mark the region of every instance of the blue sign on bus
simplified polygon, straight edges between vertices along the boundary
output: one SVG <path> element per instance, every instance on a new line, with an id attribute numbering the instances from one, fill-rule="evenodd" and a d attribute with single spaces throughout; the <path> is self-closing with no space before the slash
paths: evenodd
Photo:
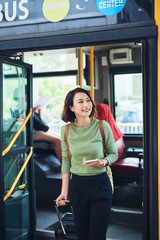
<path id="1" fill-rule="evenodd" d="M 123 9 L 125 5 L 127 0 L 98 0 L 96 1 L 97 9 L 104 15 L 110 15 L 108 16 L 114 15 L 118 13 Z"/>

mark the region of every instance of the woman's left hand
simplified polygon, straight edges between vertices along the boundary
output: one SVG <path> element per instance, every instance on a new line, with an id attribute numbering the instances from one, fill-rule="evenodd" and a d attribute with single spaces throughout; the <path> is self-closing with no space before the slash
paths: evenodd
<path id="1" fill-rule="evenodd" d="M 33 112 L 39 111 L 37 112 L 41 111 L 40 106 L 41 105 L 37 105 L 39 106 L 33 107 Z"/>
<path id="2" fill-rule="evenodd" d="M 96 161 L 89 163 L 84 162 L 86 161 L 86 158 L 83 158 L 83 165 L 89 167 L 102 167 L 106 165 L 107 165 L 108 161 L 107 159 L 98 159 L 97 157 Z"/>

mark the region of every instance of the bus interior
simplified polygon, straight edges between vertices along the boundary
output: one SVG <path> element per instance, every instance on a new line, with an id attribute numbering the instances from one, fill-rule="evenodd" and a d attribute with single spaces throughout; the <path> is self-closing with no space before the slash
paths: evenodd
<path id="1" fill-rule="evenodd" d="M 143 159 L 143 124 L 144 120 L 143 93 L 144 88 L 143 59 L 142 55 L 143 41 L 136 41 L 93 46 L 94 52 L 94 99 L 96 104 L 103 103 L 107 100 L 107 104 L 111 111 L 117 126 L 124 135 L 117 143 L 118 155 L 118 160 L 111 166 L 114 182 L 114 186 L 113 203 L 108 231 L 107 235 L 108 239 L 135 240 L 139 240 L 143 238 L 143 190 L 144 186 L 143 175 L 144 168 Z M 33 108 L 37 102 L 42 104 L 42 117 L 49 127 L 49 132 L 60 136 L 61 126 L 65 124 L 61 119 L 61 115 L 66 94 L 70 90 L 80 86 L 79 77 L 81 67 L 82 71 L 82 87 L 91 92 L 90 68 L 91 56 L 90 51 L 92 46 L 84 46 L 73 48 L 42 50 L 10 54 L 10 58 L 32 65 L 33 89 L 33 99 L 29 96 L 31 107 L 33 102 Z M 53 201 L 60 194 L 61 188 L 61 165 L 56 156 L 53 145 L 46 141 L 33 141 L 33 147 L 34 169 L 36 196 L 37 220 L 37 233 L 38 239 L 54 239 L 52 235 L 46 229 L 57 221 Z M 21 123 L 20 119 L 24 118 L 25 92 L 26 81 L 24 72 L 18 67 L 4 64 L 4 92 L 6 101 L 4 107 L 6 109 L 4 117 L 7 130 L 8 129 L 5 146 L 6 146 L 13 133 L 17 130 L 17 126 Z M 10 184 L 9 175 L 15 171 L 14 162 L 18 161 L 19 165 L 22 165 L 23 159 L 19 156 L 16 160 L 10 159 L 13 163 L 9 170 L 6 162 L 5 181 L 5 189 L 7 190 Z M 26 184 L 27 180 L 27 176 L 25 171 L 22 176 L 20 185 Z M 14 190 L 14 197 L 17 198 L 19 190 Z M 82 64 L 80 65 L 80 48 L 82 51 Z M 18 104 L 14 94 L 17 88 Z M 13 115 L 18 107 L 18 117 Z M 15 144 L 20 144 L 20 141 L 16 141 Z"/>

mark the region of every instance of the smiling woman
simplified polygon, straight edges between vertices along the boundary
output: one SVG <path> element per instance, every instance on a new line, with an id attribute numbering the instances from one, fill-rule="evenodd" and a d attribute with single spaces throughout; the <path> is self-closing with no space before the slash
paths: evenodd
<path id="1" fill-rule="evenodd" d="M 92 108 L 92 111 L 88 114 L 88 118 L 89 117 L 93 116 L 94 117 L 96 113 L 95 108 L 95 104 L 89 94 L 85 89 L 80 88 L 76 88 L 68 93 L 65 100 L 63 113 L 62 114 L 62 119 L 64 122 L 68 122 L 69 121 L 73 122 L 78 119 L 76 119 L 76 113 L 74 111 L 75 104 L 77 104 L 77 100 L 80 103 L 84 101 L 81 99 L 85 98 L 88 103 L 89 101 L 89 108 Z M 83 94 L 83 96 L 77 95 L 79 93 Z M 74 103 L 73 101 L 74 98 Z M 76 110 L 77 112 L 77 109 Z"/>
<path id="2" fill-rule="evenodd" d="M 76 118 L 76 120 L 74 122 L 75 125 L 78 126 L 80 125 L 80 127 L 83 126 L 88 125 L 88 122 L 85 123 L 85 121 L 86 119 L 84 117 L 85 115 L 88 120 L 88 115 L 89 117 L 92 111 L 92 103 L 89 97 L 90 96 L 88 96 L 84 93 L 82 92 L 78 92 L 80 93 L 76 93 L 74 97 L 74 101 L 73 106 L 70 106 L 70 110 L 75 114 Z M 79 119 L 82 122 L 78 122 Z"/>
<path id="3" fill-rule="evenodd" d="M 99 126 L 99 120 L 94 117 L 96 113 L 95 105 L 89 93 L 85 90 L 81 88 L 76 88 L 68 93 L 65 100 L 64 109 L 62 116 L 62 119 L 66 122 L 70 121 L 69 132 L 67 139 L 66 140 L 67 131 L 66 125 L 63 126 L 61 130 L 62 152 L 63 161 L 62 162 L 62 186 L 61 193 L 56 201 L 57 206 L 61 206 L 66 205 L 65 200 L 68 200 L 68 196 L 70 176 L 72 172 L 72 176 L 70 188 L 70 199 L 73 207 L 75 223 L 77 228 L 78 239 L 81 240 L 95 239 L 104 240 L 106 239 L 106 234 L 112 202 L 112 189 L 110 181 L 106 171 L 106 165 L 110 164 L 117 160 L 118 155 L 115 143 L 111 129 L 107 122 L 103 121 L 103 126 L 105 137 L 106 158 L 104 155 L 102 138 Z M 96 159 L 96 160 L 86 164 L 86 159 Z"/>

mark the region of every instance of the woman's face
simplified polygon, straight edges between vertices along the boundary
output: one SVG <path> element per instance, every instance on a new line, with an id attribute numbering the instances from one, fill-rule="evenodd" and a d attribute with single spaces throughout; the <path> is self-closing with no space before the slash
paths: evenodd
<path id="1" fill-rule="evenodd" d="M 75 94 L 73 98 L 73 106 L 70 107 L 70 110 L 73 111 L 76 117 L 76 119 L 80 117 L 89 117 L 92 111 L 92 103 L 89 97 L 86 93 L 80 92 L 79 92 Z"/>

